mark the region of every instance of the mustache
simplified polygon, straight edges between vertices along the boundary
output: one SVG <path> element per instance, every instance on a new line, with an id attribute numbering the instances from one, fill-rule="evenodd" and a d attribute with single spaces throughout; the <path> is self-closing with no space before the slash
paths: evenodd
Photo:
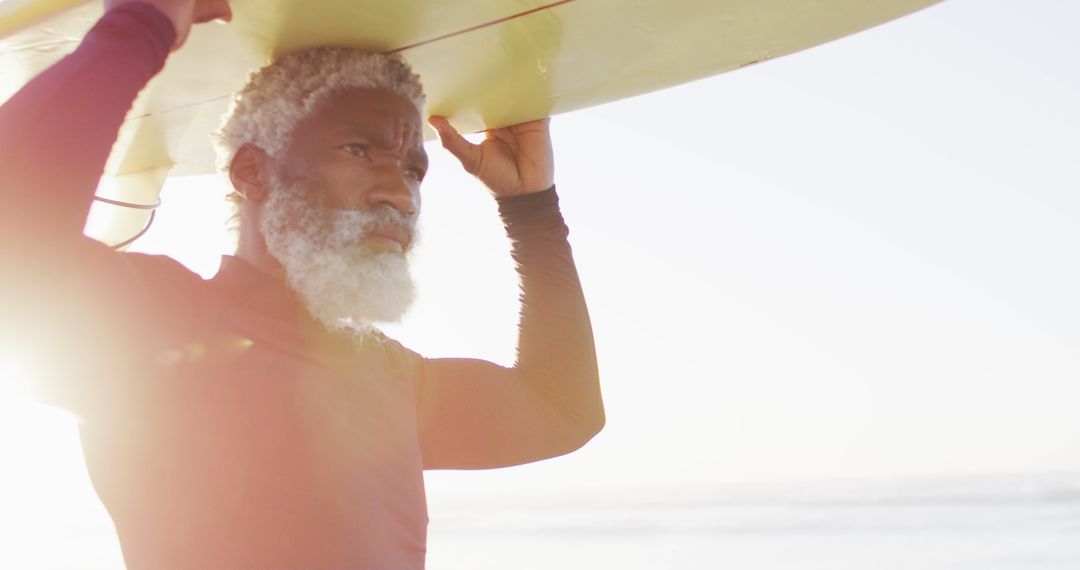
<path id="1" fill-rule="evenodd" d="M 417 238 L 417 217 L 413 215 L 406 215 L 388 205 L 379 205 L 371 209 L 359 210 L 333 208 L 309 211 L 314 223 L 308 231 L 314 238 L 332 249 L 351 247 L 358 244 L 370 234 L 389 236 L 402 244 L 405 250 L 411 249 Z"/>
<path id="2" fill-rule="evenodd" d="M 383 232 L 388 230 L 402 238 L 406 244 L 411 245 L 417 240 L 418 212 L 406 214 L 384 202 L 374 204 L 367 208 L 342 208 L 330 204 L 329 198 L 314 181 L 293 179 L 277 173 L 272 181 L 271 201 L 279 205 L 274 208 L 282 213 L 276 222 L 287 224 L 282 228 L 290 233 L 305 234 L 332 248 L 348 247 L 354 245 L 368 234 L 377 231 Z"/>
<path id="3" fill-rule="evenodd" d="M 368 210 L 364 210 L 368 215 L 364 225 L 364 229 L 369 229 L 375 227 L 382 227 L 391 226 L 396 227 L 406 232 L 410 239 L 414 237 L 417 219 L 415 214 L 408 215 L 403 213 L 389 205 L 382 204 Z"/>

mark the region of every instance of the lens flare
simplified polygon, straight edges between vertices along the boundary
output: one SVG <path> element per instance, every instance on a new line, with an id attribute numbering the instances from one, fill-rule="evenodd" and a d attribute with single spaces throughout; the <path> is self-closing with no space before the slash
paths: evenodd
<path id="1" fill-rule="evenodd" d="M 7 355 L 0 354 L 0 404 L 6 403 L 14 399 L 25 399 L 29 394 L 29 390 L 28 373 L 23 364 L 18 360 Z"/>

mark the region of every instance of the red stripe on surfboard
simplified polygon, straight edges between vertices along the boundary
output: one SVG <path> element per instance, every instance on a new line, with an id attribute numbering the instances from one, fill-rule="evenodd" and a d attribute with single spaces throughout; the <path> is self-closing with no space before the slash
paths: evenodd
<path id="1" fill-rule="evenodd" d="M 422 46 L 440 41 L 484 28 L 493 26 L 539 12 L 576 1 L 577 0 L 561 0 L 515 14 L 456 31 L 391 50 L 385 53 L 396 53 Z"/>

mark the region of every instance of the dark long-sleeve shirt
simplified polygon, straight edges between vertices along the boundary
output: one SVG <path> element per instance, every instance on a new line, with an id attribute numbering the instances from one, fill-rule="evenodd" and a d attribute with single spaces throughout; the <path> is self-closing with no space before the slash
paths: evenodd
<path id="1" fill-rule="evenodd" d="M 136 3 L 111 11 L 93 28 L 76 51 L 31 82 L 0 109 L 0 345 L 17 349 L 39 378 L 42 398 L 68 407 L 80 415 L 84 453 L 94 486 L 115 522 L 127 565 L 133 568 L 422 568 L 427 520 L 422 478 L 424 468 L 486 468 L 532 461 L 572 451 L 593 436 L 604 422 L 590 324 L 554 190 L 499 201 L 522 283 L 522 307 L 517 364 L 510 368 L 472 359 L 425 359 L 382 335 L 356 337 L 330 333 L 316 323 L 285 284 L 235 257 L 225 257 L 219 274 L 207 282 L 167 257 L 119 253 L 81 235 L 91 198 L 118 130 L 137 93 L 161 68 L 176 35 L 168 19 L 148 5 Z"/>

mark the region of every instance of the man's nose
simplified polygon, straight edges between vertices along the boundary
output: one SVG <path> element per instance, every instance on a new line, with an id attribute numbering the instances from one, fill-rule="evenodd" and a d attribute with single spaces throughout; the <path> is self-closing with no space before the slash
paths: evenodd
<path id="1" fill-rule="evenodd" d="M 387 165 L 379 170 L 376 183 L 367 194 L 367 206 L 371 208 L 382 205 L 388 205 L 404 215 L 415 215 L 419 209 L 418 194 L 399 165 Z"/>

